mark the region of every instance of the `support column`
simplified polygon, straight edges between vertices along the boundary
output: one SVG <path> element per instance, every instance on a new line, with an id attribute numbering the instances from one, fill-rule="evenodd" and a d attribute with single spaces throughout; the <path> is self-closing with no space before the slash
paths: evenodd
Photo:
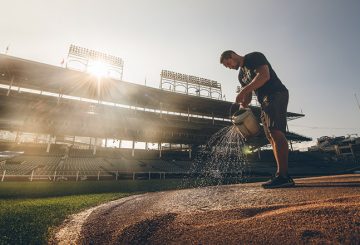
<path id="1" fill-rule="evenodd" d="M 9 96 L 11 89 L 12 86 L 14 81 L 14 76 L 12 76 L 9 88 L 7 92 L 7 96 Z"/>
<path id="2" fill-rule="evenodd" d="M 159 158 L 163 157 L 162 156 L 162 147 L 161 143 L 162 142 L 158 143 L 159 154 Z"/>
<path id="3" fill-rule="evenodd" d="M 215 125 L 214 118 L 214 113 L 212 111 L 212 124 Z"/>
<path id="4" fill-rule="evenodd" d="M 19 137 L 20 139 L 19 133 L 20 135 L 19 131 L 16 131 L 15 143 L 18 144 L 19 144 Z"/>
<path id="5" fill-rule="evenodd" d="M 97 145 L 97 138 L 95 138 L 95 141 L 93 151 L 93 155 L 96 155 Z"/>
<path id="6" fill-rule="evenodd" d="M 293 141 L 289 140 L 290 146 L 291 151 L 293 151 L 293 147 L 292 142 Z M 289 132 L 289 128 L 287 123 L 286 128 L 287 126 L 287 132 Z"/>
<path id="7" fill-rule="evenodd" d="M 107 148 L 107 138 L 105 138 L 105 148 Z"/>
<path id="8" fill-rule="evenodd" d="M 290 146 L 291 151 L 293 151 L 293 145 L 291 140 L 289 140 Z"/>
<path id="9" fill-rule="evenodd" d="M 258 159 L 261 160 L 261 148 L 258 148 Z"/>
<path id="10" fill-rule="evenodd" d="M 132 144 L 132 157 L 134 157 L 135 145 L 135 141 L 133 141 Z"/>
<path id="11" fill-rule="evenodd" d="M 351 152 L 354 160 L 356 160 L 356 156 L 351 143 L 350 142 L 349 147 Z"/>
<path id="12" fill-rule="evenodd" d="M 189 151 L 189 159 L 191 159 L 192 155 L 192 150 L 190 146 Z"/>
<path id="13" fill-rule="evenodd" d="M 336 155 L 340 155 L 340 150 L 338 145 L 335 145 L 334 147 Z"/>
<path id="14" fill-rule="evenodd" d="M 162 118 L 162 102 L 160 102 L 160 118 Z"/>
<path id="15" fill-rule="evenodd" d="M 1 182 L 3 182 L 6 174 L 6 170 L 4 170 L 3 173 L 2 177 Z"/>
<path id="16" fill-rule="evenodd" d="M 57 104 L 59 105 L 61 97 L 62 97 L 61 92 L 60 90 L 59 92 L 59 96 L 58 97 Z"/>
<path id="17" fill-rule="evenodd" d="M 31 183 L 33 180 L 34 171 L 33 169 L 31 175 L 30 179 Z"/>
<path id="18" fill-rule="evenodd" d="M 51 136 L 49 133 L 48 138 L 48 143 L 46 151 L 46 153 L 49 153 L 50 149 L 51 141 Z"/>
<path id="19" fill-rule="evenodd" d="M 190 122 L 190 110 L 188 105 L 188 122 Z"/>
<path id="20" fill-rule="evenodd" d="M 91 149 L 92 141 L 92 137 L 90 137 L 89 149 L 88 147 L 89 151 Z"/>
<path id="21" fill-rule="evenodd" d="M 145 150 L 148 150 L 148 142 L 145 142 Z"/>

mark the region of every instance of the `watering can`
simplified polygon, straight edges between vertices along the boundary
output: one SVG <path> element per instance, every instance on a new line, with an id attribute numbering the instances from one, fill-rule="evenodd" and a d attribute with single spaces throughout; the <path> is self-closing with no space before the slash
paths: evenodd
<path id="1" fill-rule="evenodd" d="M 233 114 L 231 118 L 232 122 L 236 127 L 237 131 L 245 138 L 247 139 L 256 136 L 260 133 L 260 125 L 250 108 L 241 108 Z"/>

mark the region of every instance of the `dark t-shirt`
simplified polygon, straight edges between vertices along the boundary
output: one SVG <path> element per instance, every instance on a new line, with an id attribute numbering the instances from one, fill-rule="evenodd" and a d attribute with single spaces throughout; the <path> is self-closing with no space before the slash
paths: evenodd
<path id="1" fill-rule="evenodd" d="M 244 65 L 240 69 L 238 77 L 241 86 L 245 86 L 251 82 L 256 75 L 256 69 L 263 65 L 268 65 L 270 74 L 270 79 L 261 87 L 255 90 L 259 102 L 262 103 L 264 96 L 266 96 L 274 93 L 283 91 L 287 91 L 287 89 L 279 79 L 266 58 L 262 53 L 258 52 L 252 52 L 244 56 Z"/>

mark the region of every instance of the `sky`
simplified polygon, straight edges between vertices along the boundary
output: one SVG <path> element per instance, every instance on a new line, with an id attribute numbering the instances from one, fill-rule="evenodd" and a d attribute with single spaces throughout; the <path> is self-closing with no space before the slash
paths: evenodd
<path id="1" fill-rule="evenodd" d="M 279 77 L 289 90 L 290 96 L 288 111 L 304 113 L 306 117 L 289 122 L 289 130 L 315 139 L 321 136 L 338 136 L 356 133 L 360 134 L 360 109 L 355 98 L 355 92 L 360 100 L 360 79 L 357 73 L 360 67 L 360 0 L 253 0 L 249 1 L 237 0 L 111 0 L 96 1 L 92 0 L 17 0 L 7 1 L 1 0 L 2 12 L 0 16 L 0 52 L 4 53 L 7 46 L 9 55 L 59 66 L 63 58 L 66 58 L 70 44 L 96 50 L 120 57 L 124 60 L 124 69 L 123 80 L 135 83 L 144 84 L 146 78 L 146 86 L 159 87 L 161 70 L 165 69 L 219 81 L 222 85 L 222 89 L 228 101 L 234 101 L 236 96 L 237 76 L 238 71 L 226 69 L 219 62 L 219 56 L 225 50 L 231 49 L 241 55 L 256 51 L 264 53 Z"/>

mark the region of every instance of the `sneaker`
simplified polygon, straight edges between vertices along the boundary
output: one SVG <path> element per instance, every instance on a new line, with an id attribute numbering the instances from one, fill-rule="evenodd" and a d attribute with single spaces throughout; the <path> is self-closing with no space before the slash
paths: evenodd
<path id="1" fill-rule="evenodd" d="M 281 188 L 292 187 L 296 184 L 295 183 L 292 178 L 288 176 L 289 177 L 275 176 L 268 181 L 262 184 L 262 187 L 266 189 L 275 188 Z"/>

